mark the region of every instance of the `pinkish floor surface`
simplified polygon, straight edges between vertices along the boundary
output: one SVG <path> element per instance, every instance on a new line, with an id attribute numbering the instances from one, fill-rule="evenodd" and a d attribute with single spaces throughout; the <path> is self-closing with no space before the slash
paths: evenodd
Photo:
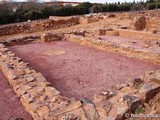
<path id="1" fill-rule="evenodd" d="M 21 102 L 17 96 L 14 92 L 12 88 L 9 84 L 8 82 L 0 71 L 0 120 L 15 120 L 19 118 L 23 118 L 23 120 L 32 120 L 32 118 L 29 114 L 29 113 L 26 112 L 22 104 L 21 103 Z"/>
<path id="2" fill-rule="evenodd" d="M 85 97 L 92 99 L 94 95 L 99 93 L 100 91 L 105 90 L 113 85 L 117 85 L 118 83 L 122 83 L 131 78 L 134 78 L 144 74 L 145 71 L 150 70 L 157 70 L 160 66 L 155 65 L 138 60 L 125 57 L 115 54 L 93 48 L 91 48 L 74 43 L 64 41 L 64 42 L 39 43 L 24 45 L 8 47 L 25 61 L 30 63 L 31 67 L 40 72 L 44 74 L 44 75 L 50 83 L 64 95 L 68 97 L 74 97 L 78 99 Z M 42 53 L 47 50 L 65 50 L 66 54 L 61 55 L 57 55 L 47 56 Z"/>

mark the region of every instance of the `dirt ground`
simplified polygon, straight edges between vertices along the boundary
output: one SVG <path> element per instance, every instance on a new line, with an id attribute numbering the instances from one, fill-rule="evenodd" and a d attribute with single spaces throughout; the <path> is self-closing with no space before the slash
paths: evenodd
<path id="1" fill-rule="evenodd" d="M 16 120 L 16 118 L 18 119 L 23 118 L 25 120 L 32 120 L 32 118 L 29 114 L 29 113 L 26 112 L 24 108 L 16 94 L 14 92 L 12 88 L 9 84 L 8 82 L 0 71 L 0 120 Z"/>
<path id="2" fill-rule="evenodd" d="M 78 99 L 85 97 L 92 99 L 94 95 L 99 93 L 100 91 L 105 90 L 116 84 L 121 83 L 144 74 L 145 71 L 150 70 L 155 70 L 159 68 L 159 66 L 148 63 L 138 60 L 129 58 L 115 54 L 100 50 L 79 45 L 79 44 L 64 41 L 62 42 L 38 43 L 25 45 L 13 46 L 9 47 L 12 51 L 16 53 L 16 55 L 22 58 L 25 62 L 29 62 L 32 68 L 42 73 L 52 85 L 54 87 L 60 91 L 64 95 L 68 97 L 74 97 Z M 54 55 L 50 55 L 42 54 L 48 50 L 58 50 L 65 51 L 64 54 Z"/>

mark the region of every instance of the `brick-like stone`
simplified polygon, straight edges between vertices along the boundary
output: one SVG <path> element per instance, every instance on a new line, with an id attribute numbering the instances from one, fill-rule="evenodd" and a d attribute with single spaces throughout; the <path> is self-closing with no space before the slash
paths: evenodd
<path id="1" fill-rule="evenodd" d="M 82 106 L 83 110 L 85 114 L 86 119 L 95 120 L 97 120 L 99 117 L 96 107 L 94 104 L 94 103 L 89 100 L 89 101 L 88 103 L 88 99 L 87 101 L 83 101 Z"/>
<path id="2" fill-rule="evenodd" d="M 59 95 L 61 93 L 54 88 L 52 87 L 46 87 L 45 89 L 45 93 L 48 97 L 52 97 L 56 95 Z"/>
<path id="3" fill-rule="evenodd" d="M 26 76 L 28 77 L 25 77 L 28 82 L 30 82 L 34 81 L 34 77 L 30 76 Z"/>
<path id="4" fill-rule="evenodd" d="M 67 106 L 63 108 L 60 108 L 62 109 L 55 111 L 57 112 L 52 112 L 54 113 L 53 115 L 51 111 L 51 114 L 54 116 L 56 116 L 67 112 L 72 111 L 80 107 L 82 106 L 80 105 L 82 105 L 80 101 L 76 101 L 76 102 L 71 103 Z"/>
<path id="5" fill-rule="evenodd" d="M 36 109 L 37 114 L 41 117 L 39 118 L 44 118 L 48 116 L 49 112 L 49 110 L 48 106 L 45 106 L 41 107 L 37 110 Z"/>
<path id="6" fill-rule="evenodd" d="M 109 113 L 112 107 L 112 103 L 104 99 L 102 100 L 97 103 L 94 104 L 96 104 L 96 108 L 97 110 L 105 112 L 107 115 Z"/>

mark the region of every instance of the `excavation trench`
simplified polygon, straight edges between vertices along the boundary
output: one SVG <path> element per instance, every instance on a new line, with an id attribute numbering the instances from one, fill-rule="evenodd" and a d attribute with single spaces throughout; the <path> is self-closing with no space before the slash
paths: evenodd
<path id="1" fill-rule="evenodd" d="M 155 70 L 159 68 L 159 66 L 148 63 L 138 60 L 111 53 L 93 48 L 88 47 L 79 45 L 80 44 L 65 41 L 61 42 L 57 42 L 41 43 L 37 43 L 25 45 L 10 46 L 9 49 L 14 52 L 26 62 L 29 62 L 31 67 L 37 71 L 41 72 L 52 85 L 54 87 L 62 93 L 62 95 L 69 97 L 75 97 L 76 99 L 80 99 L 84 97 L 89 97 L 87 98 L 93 99 L 94 95 L 98 94 L 99 92 L 107 89 L 114 85 L 116 85 L 119 83 L 123 83 L 128 80 L 132 80 L 132 79 L 144 74 L 147 70 Z"/>

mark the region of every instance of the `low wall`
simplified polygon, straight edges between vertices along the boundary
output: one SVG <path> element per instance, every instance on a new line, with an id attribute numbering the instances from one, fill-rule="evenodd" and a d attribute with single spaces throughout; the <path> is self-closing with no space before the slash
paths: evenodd
<path id="1" fill-rule="evenodd" d="M 81 17 L 80 18 L 79 20 L 80 24 L 87 24 L 97 22 L 99 21 L 98 18 L 90 17 L 83 17 L 85 16 Z"/>
<path id="2" fill-rule="evenodd" d="M 17 35 L 12 37 L 6 38 L 4 38 L 0 39 L 0 44 L 3 44 L 7 46 L 18 45 L 27 44 L 41 42 L 45 42 L 56 41 L 60 41 L 64 40 L 64 35 L 62 33 L 54 32 L 49 32 L 47 31 L 43 33 L 29 34 L 21 36 L 23 35 Z"/>
<path id="3" fill-rule="evenodd" d="M 150 32 L 146 32 L 140 31 L 142 32 L 129 30 L 118 29 L 114 29 L 119 32 L 119 36 L 129 38 L 135 39 L 146 40 L 160 40 L 160 34 L 154 34 Z"/>
<path id="4" fill-rule="evenodd" d="M 90 47 L 94 47 L 99 49 L 108 51 L 110 52 L 119 54 L 124 55 L 130 57 L 136 58 L 142 60 L 156 64 L 160 65 L 160 57 L 159 53 L 149 52 L 151 51 L 146 51 L 142 49 L 131 48 L 127 46 L 126 47 L 124 46 L 120 46 L 119 44 L 119 46 L 114 43 L 108 42 L 109 41 L 104 41 L 100 39 L 96 38 L 93 38 L 92 35 L 88 37 L 79 36 L 71 34 L 66 34 L 65 37 L 66 40 L 73 42 L 77 42 L 83 45 L 86 45 Z"/>
<path id="5" fill-rule="evenodd" d="M 4 46 L 5 45 L 0 44 L 0 70 L 2 71 L 17 95 L 20 99 L 26 110 L 30 113 L 34 120 L 70 120 L 68 119 L 78 120 L 122 120 L 126 118 L 126 117 L 130 117 L 130 113 L 133 113 L 139 105 L 143 105 L 144 103 L 148 103 L 156 94 L 160 92 L 160 78 L 157 76 L 160 76 L 160 70 L 148 72 L 146 72 L 145 76 L 133 79 L 133 82 L 128 82 L 115 86 L 114 89 L 107 90 L 101 93 L 95 97 L 93 101 L 89 100 L 88 98 L 84 98 L 80 100 L 70 99 L 61 95 L 59 91 L 54 88 L 50 86 L 50 84 L 41 73 L 37 72 L 31 68 L 30 68 L 28 64 L 23 62 L 21 58 L 18 57 L 12 52 Z"/>
<path id="6" fill-rule="evenodd" d="M 1 43 L 8 46 L 17 45 L 27 44 L 36 42 L 40 42 L 41 41 L 40 36 L 41 35 L 33 35 L 21 36 L 22 35 L 8 38 L 0 39 L 0 43 Z"/>
<path id="7" fill-rule="evenodd" d="M 153 41 L 151 40 L 156 40 L 160 41 L 160 35 L 159 31 L 158 33 L 152 33 L 152 31 L 145 31 L 147 32 L 143 31 L 138 31 L 126 29 L 118 29 L 116 28 L 109 30 L 105 28 L 101 28 L 103 29 L 98 29 L 94 31 L 93 31 L 89 34 L 101 36 L 105 35 L 112 36 L 118 36 L 122 37 L 127 38 L 138 40 L 149 40 Z"/>
<path id="8" fill-rule="evenodd" d="M 15 24 L 17 23 L 13 24 L 12 24 L 0 26 L 0 36 L 7 35 L 15 34 L 24 33 L 28 33 L 37 32 L 51 30 L 61 28 L 68 27 L 74 25 L 79 24 L 79 18 L 69 18 L 71 19 L 61 20 L 56 21 L 51 19 L 43 20 L 36 21 L 30 22 L 26 22 Z"/>

